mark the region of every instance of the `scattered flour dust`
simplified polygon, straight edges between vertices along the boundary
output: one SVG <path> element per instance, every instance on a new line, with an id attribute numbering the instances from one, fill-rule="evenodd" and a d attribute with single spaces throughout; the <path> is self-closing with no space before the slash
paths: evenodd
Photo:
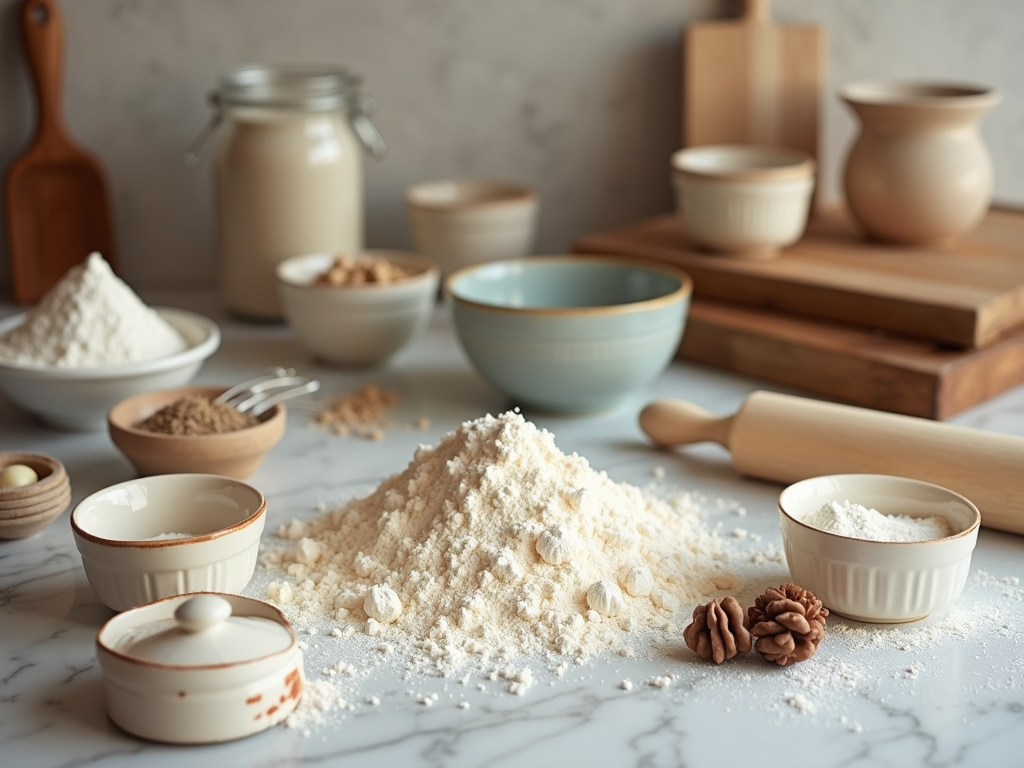
<path id="1" fill-rule="evenodd" d="M 185 339 L 156 312 L 145 304 L 112 270 L 100 254 L 94 252 L 82 263 L 71 268 L 28 314 L 24 322 L 0 340 L 0 360 L 26 365 L 65 368 L 98 367 L 144 361 L 179 353 L 188 347 Z"/>
<path id="2" fill-rule="evenodd" d="M 684 606 L 688 609 L 703 596 L 733 589 L 737 584 L 727 565 L 721 538 L 702 522 L 700 509 L 684 495 L 665 502 L 631 485 L 615 483 L 577 454 L 565 455 L 555 446 L 553 435 L 512 412 L 464 423 L 435 447 L 420 446 L 406 470 L 387 479 L 371 494 L 307 522 L 294 520 L 277 533 L 294 544 L 264 555 L 264 563 L 274 574 L 266 596 L 285 611 L 292 623 L 355 622 L 365 634 L 385 636 L 421 670 L 448 676 L 470 661 L 508 663 L 520 656 L 566 655 L 579 661 L 626 643 L 679 632 L 675 614 Z M 514 693 L 525 692 L 532 680 L 520 670 L 506 676 Z"/>

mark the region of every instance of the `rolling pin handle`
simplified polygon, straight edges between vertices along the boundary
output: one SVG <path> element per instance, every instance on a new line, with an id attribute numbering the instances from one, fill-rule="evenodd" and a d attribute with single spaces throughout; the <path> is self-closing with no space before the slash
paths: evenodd
<path id="1" fill-rule="evenodd" d="M 734 416 L 718 417 L 690 402 L 673 399 L 661 399 L 651 403 L 642 410 L 639 418 L 641 428 L 657 445 L 665 447 L 708 441 L 714 441 L 727 448 Z"/>

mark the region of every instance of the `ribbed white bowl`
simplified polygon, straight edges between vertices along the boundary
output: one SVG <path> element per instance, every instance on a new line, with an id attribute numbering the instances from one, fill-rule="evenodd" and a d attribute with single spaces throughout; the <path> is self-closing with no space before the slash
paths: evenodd
<path id="1" fill-rule="evenodd" d="M 672 156 L 672 178 L 676 193 L 677 211 L 689 234 L 697 243 L 720 253 L 754 257 L 772 257 L 781 249 L 796 243 L 802 236 L 806 227 L 814 183 L 815 164 L 810 156 L 798 151 L 779 147 L 748 145 L 708 145 L 681 149 Z"/>
<path id="2" fill-rule="evenodd" d="M 779 497 L 780 524 L 787 561 L 794 583 L 812 591 L 831 612 L 856 620 L 877 623 L 894 623 L 918 620 L 948 607 L 959 597 L 965 585 L 980 524 L 978 507 L 962 496 L 939 486 L 897 476 L 853 474 L 815 477 L 790 485 Z M 954 533 L 946 538 L 917 542 L 886 542 L 852 538 L 816 529 L 801 521 L 829 501 L 855 503 L 889 514 L 919 517 L 942 516 L 948 520 Z"/>
<path id="3" fill-rule="evenodd" d="M 115 611 L 122 611 L 165 597 L 203 591 L 237 594 L 248 584 L 254 571 L 266 515 L 266 500 L 260 491 L 238 480 L 224 476 L 197 474 L 172 474 L 147 477 L 116 484 L 87 497 L 72 511 L 71 522 L 75 539 L 89 583 L 100 600 Z M 157 535 L 175 533 L 192 534 L 187 538 L 153 540 Z"/>

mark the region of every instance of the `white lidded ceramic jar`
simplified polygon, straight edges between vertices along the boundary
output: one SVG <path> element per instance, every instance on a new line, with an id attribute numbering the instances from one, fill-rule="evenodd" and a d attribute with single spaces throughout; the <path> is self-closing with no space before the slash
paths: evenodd
<path id="1" fill-rule="evenodd" d="M 295 633 L 278 609 L 260 601 L 235 595 L 212 593 L 197 593 L 168 598 L 118 614 L 102 627 L 96 638 L 97 656 L 104 675 L 107 711 L 112 721 L 130 734 L 156 741 L 181 744 L 201 744 L 227 741 L 257 733 L 282 721 L 296 708 L 304 686 L 303 658 Z"/>
<path id="2" fill-rule="evenodd" d="M 213 97 L 219 112 L 214 164 L 218 242 L 222 296 L 228 308 L 237 314 L 254 319 L 279 319 L 283 316 L 274 273 L 277 264 L 292 255 L 322 253 L 358 255 L 363 249 L 364 191 L 362 157 L 365 150 L 378 157 L 384 155 L 384 143 L 367 115 L 374 102 L 359 92 L 360 78 L 338 67 L 294 66 L 288 67 L 248 66 L 224 74 Z"/>

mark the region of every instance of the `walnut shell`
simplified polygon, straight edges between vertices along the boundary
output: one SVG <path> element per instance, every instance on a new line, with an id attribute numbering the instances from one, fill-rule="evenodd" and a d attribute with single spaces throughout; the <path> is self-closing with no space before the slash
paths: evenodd
<path id="1" fill-rule="evenodd" d="M 767 659 L 781 666 L 806 660 L 813 656 L 825 635 L 825 619 L 830 613 L 811 592 L 789 582 L 776 589 L 771 588 L 755 599 L 755 605 L 748 609 L 748 620 L 751 634 L 756 638 L 754 648 Z"/>
<path id="2" fill-rule="evenodd" d="M 703 659 L 711 659 L 717 664 L 734 657 L 739 653 L 748 653 L 751 649 L 751 636 L 747 628 L 747 621 L 742 608 L 734 597 L 728 596 L 720 601 L 714 600 L 707 604 L 697 606 L 692 613 L 693 621 L 683 630 L 684 640 L 689 648 Z"/>

